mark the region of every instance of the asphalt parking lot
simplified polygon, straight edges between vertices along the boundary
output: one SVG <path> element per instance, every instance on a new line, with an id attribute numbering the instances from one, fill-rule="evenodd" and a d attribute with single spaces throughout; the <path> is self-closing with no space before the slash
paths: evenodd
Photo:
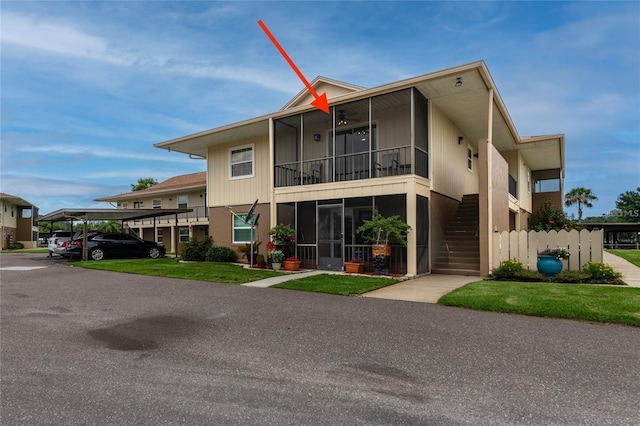
<path id="1" fill-rule="evenodd" d="M 637 399 L 640 394 L 640 328 L 480 312 L 420 303 L 359 297 L 347 297 L 142 276 L 74 268 L 44 254 L 0 254 L 1 341 L 0 424 L 102 424 L 107 425 L 210 424 L 351 424 L 355 425 L 426 424 L 637 425 L 640 421 Z"/>

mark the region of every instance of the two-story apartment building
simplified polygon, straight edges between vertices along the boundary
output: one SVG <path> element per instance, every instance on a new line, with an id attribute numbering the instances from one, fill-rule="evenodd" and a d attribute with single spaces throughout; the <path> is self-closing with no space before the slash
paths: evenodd
<path id="1" fill-rule="evenodd" d="M 229 214 L 229 207 L 241 214 L 257 199 L 257 240 L 267 241 L 269 228 L 279 222 L 295 226 L 297 240 L 296 253 L 305 267 L 332 270 L 341 270 L 345 261 L 355 256 L 371 260 L 371 249 L 355 231 L 376 209 L 383 215 L 399 215 L 412 227 L 407 246 L 392 248 L 391 272 L 411 275 L 435 272 L 487 275 L 490 271 L 492 232 L 526 228 L 531 214 L 546 200 L 562 206 L 564 163 L 564 135 L 525 137 L 519 136 L 486 65 L 481 61 L 368 89 L 320 77 L 311 82 L 317 93 L 327 93 L 331 112 L 327 114 L 309 105 L 313 98 L 305 89 L 277 112 L 156 144 L 160 148 L 207 159 L 207 204 L 211 226 L 209 232 L 217 245 L 234 246 L 248 241 L 247 224 Z"/>
<path id="2" fill-rule="evenodd" d="M 206 205 L 207 192 L 206 185 L 206 172 L 198 172 L 173 177 L 146 189 L 100 198 L 94 201 L 113 203 L 118 209 L 165 209 L 188 208 L 194 210 L 189 213 L 181 213 L 177 215 L 169 215 L 123 222 L 127 226 L 143 239 L 161 242 L 165 245 L 168 251 L 176 252 L 178 243 L 187 241 L 191 238 L 203 239 L 209 232 L 209 224 L 208 209 Z"/>
<path id="3" fill-rule="evenodd" d="M 0 193 L 0 232 L 2 236 L 1 248 L 5 249 L 9 248 L 10 244 L 16 242 L 20 242 L 27 248 L 36 248 L 38 236 L 38 228 L 36 224 L 36 220 L 38 215 L 38 208 L 31 203 L 17 196 L 4 193 Z"/>

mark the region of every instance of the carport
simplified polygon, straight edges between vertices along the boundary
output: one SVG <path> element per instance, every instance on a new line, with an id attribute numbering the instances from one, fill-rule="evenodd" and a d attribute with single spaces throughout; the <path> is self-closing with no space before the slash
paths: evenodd
<path id="1" fill-rule="evenodd" d="M 175 209 L 60 209 L 42 216 L 37 219 L 38 224 L 39 222 L 80 221 L 83 223 L 83 261 L 87 259 L 87 225 L 89 221 L 116 220 L 120 221 L 122 226 L 125 221 L 154 218 L 154 230 L 156 229 L 155 218 L 162 216 L 175 215 L 175 223 L 178 224 L 178 215 L 184 213 L 189 213 L 194 210 L 190 208 L 177 208 Z"/>

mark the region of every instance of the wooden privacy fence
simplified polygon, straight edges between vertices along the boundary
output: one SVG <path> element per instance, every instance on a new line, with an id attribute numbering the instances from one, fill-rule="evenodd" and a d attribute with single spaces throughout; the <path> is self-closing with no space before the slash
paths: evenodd
<path id="1" fill-rule="evenodd" d="M 603 230 L 585 230 L 580 231 L 574 230 L 568 231 L 562 230 L 560 231 L 523 231 L 499 232 L 493 234 L 493 247 L 492 268 L 498 267 L 503 260 L 516 259 L 524 264 L 527 269 L 537 270 L 537 253 L 546 249 L 565 248 L 570 252 L 569 260 L 563 260 L 563 270 L 579 270 L 589 262 L 602 262 L 603 256 Z"/>

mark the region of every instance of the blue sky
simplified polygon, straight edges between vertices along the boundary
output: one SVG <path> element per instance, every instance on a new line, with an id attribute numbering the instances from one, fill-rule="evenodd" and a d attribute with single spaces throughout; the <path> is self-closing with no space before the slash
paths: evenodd
<path id="1" fill-rule="evenodd" d="M 1 100 L 0 191 L 21 197 L 39 206 L 42 214 L 64 207 L 105 207 L 92 199 L 128 191 L 138 178 L 152 177 L 160 181 L 175 175 L 206 170 L 204 162 L 155 148 L 152 144 L 279 110 L 304 87 L 256 23 L 261 18 L 309 80 L 321 75 L 368 88 L 482 59 L 486 62 L 520 136 L 562 133 L 566 136 L 566 190 L 579 186 L 590 188 L 599 198 L 584 216 L 599 216 L 614 208 L 617 195 L 640 186 L 640 2 L 193 2 L 123 1 L 119 2 L 1 1 Z"/>

